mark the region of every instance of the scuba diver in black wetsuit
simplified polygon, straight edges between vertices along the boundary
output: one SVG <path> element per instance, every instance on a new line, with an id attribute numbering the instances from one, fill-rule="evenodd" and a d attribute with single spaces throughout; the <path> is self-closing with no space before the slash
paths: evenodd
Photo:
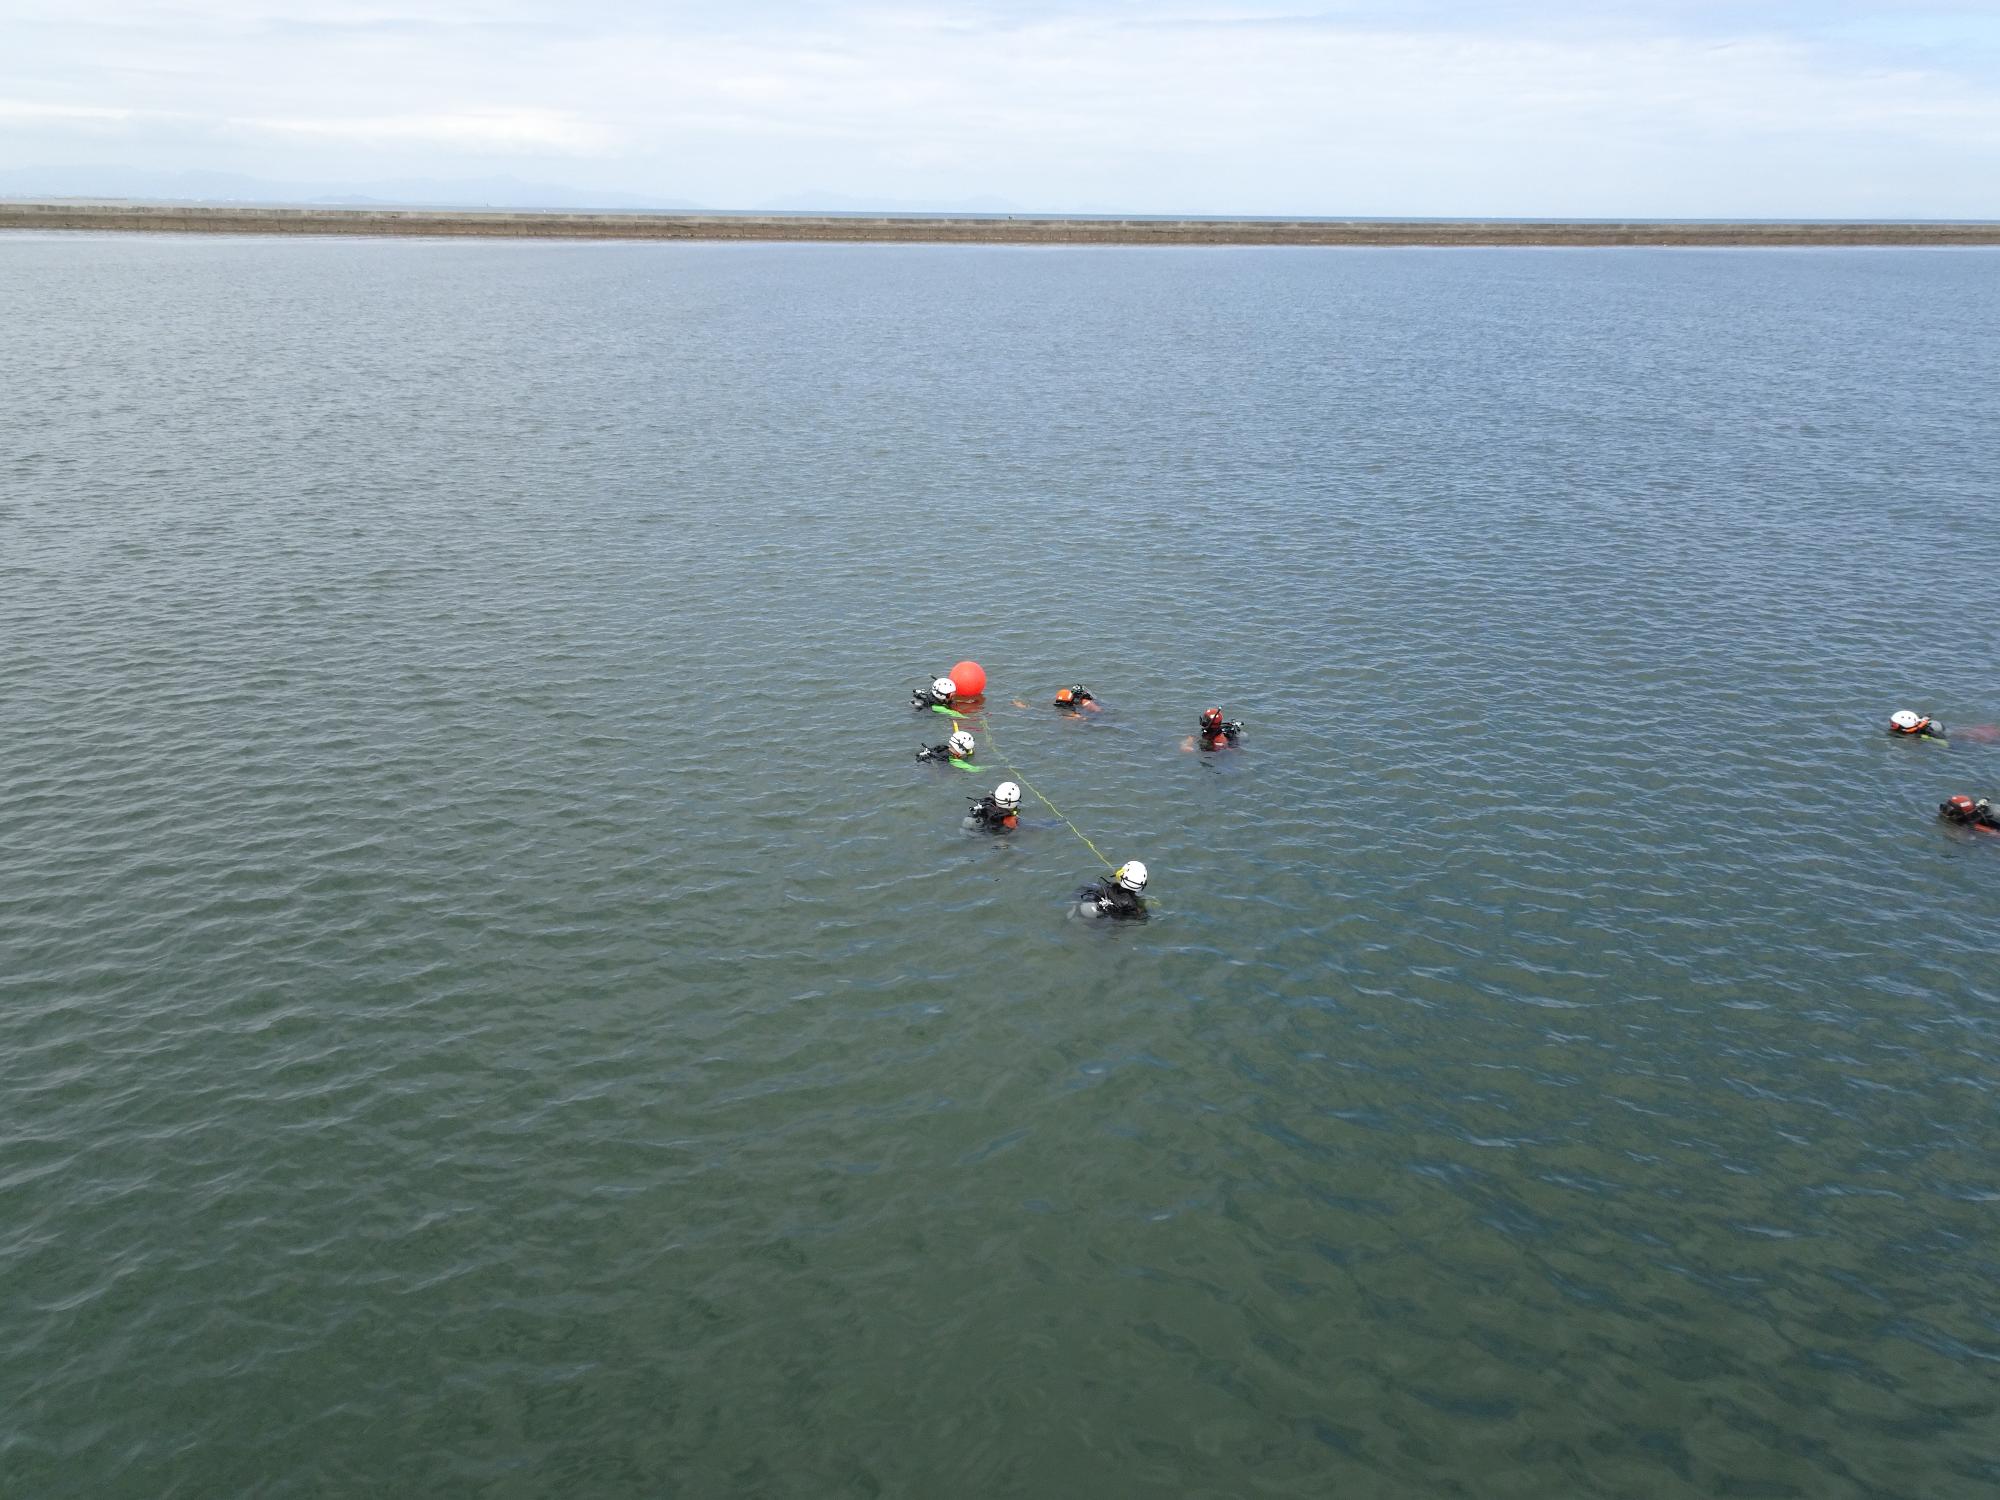
<path id="1" fill-rule="evenodd" d="M 1976 800 L 1965 794 L 1957 794 L 1939 805 L 1939 817 L 1946 821 L 1983 832 L 2000 834 L 2000 818 L 1996 818 L 1989 799 L 1983 798 Z"/>
<path id="2" fill-rule="evenodd" d="M 958 728 L 945 741 L 936 745 L 919 748 L 915 757 L 920 761 L 968 761 L 975 750 L 975 739 L 969 731 Z"/>
<path id="3" fill-rule="evenodd" d="M 1201 716 L 1198 740 L 1199 748 L 1212 751 L 1234 746 L 1244 727 L 1241 721 L 1225 720 L 1219 707 L 1212 707 L 1205 710 Z"/>
<path id="4" fill-rule="evenodd" d="M 1891 715 L 1889 733 L 1896 737 L 1948 742 L 1946 727 L 1940 722 L 1928 716 L 1921 716 L 1909 710 L 1903 710 Z"/>
<path id="5" fill-rule="evenodd" d="M 1147 885 L 1148 873 L 1143 862 L 1133 859 L 1118 867 L 1111 876 L 1103 878 L 1078 893 L 1081 913 L 1087 916 L 1145 920 L 1148 911 L 1141 897 Z"/>
<path id="6" fill-rule="evenodd" d="M 1013 831 L 1018 825 L 1018 811 L 1021 794 L 1020 787 L 1012 781 L 1003 781 L 987 796 L 972 803 L 971 811 L 965 820 L 965 826 L 997 834 Z"/>
<path id="7" fill-rule="evenodd" d="M 1081 685 L 1072 685 L 1057 692 L 1052 705 L 1073 714 L 1084 711 L 1097 712 L 1101 710 L 1093 695 Z"/>
<path id="8" fill-rule="evenodd" d="M 937 707 L 948 707 L 956 694 L 956 685 L 949 677 L 940 677 L 927 686 L 912 689 L 912 707 L 920 711 L 928 710 Z"/>

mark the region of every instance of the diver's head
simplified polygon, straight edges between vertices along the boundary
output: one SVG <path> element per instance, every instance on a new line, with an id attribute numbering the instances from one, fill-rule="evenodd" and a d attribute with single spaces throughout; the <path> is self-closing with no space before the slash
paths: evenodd
<path id="1" fill-rule="evenodd" d="M 1940 806 L 1940 811 L 1950 816 L 1969 818 L 1978 810 L 1978 806 L 1970 796 L 1965 794 L 1955 794 Z"/>
<path id="2" fill-rule="evenodd" d="M 956 684 L 948 677 L 940 677 L 931 684 L 931 694 L 940 700 L 948 700 L 956 695 Z"/>
<path id="3" fill-rule="evenodd" d="M 1219 707 L 1210 707 L 1201 714 L 1201 725 L 1204 730 L 1212 733 L 1220 731 L 1223 727 L 1222 712 Z"/>
<path id="4" fill-rule="evenodd" d="M 1136 894 L 1144 891 L 1148 880 L 1148 873 L 1143 861 L 1131 860 L 1118 867 L 1114 874 L 1114 878 L 1121 887 Z"/>
<path id="5" fill-rule="evenodd" d="M 1910 710 L 1902 710 L 1892 714 L 1890 722 L 1895 729 L 1905 733 L 1915 732 L 1926 720 Z"/>
<path id="6" fill-rule="evenodd" d="M 1019 808 L 1021 796 L 1021 788 L 1014 781 L 1004 781 L 996 786 L 992 795 L 995 804 L 1004 811 L 1012 812 Z"/>
<path id="7" fill-rule="evenodd" d="M 947 740 L 947 749 L 954 758 L 965 758 L 973 753 L 975 746 L 974 736 L 964 729 L 954 730 Z"/>
<path id="8" fill-rule="evenodd" d="M 1075 700 L 1076 690 L 1072 688 L 1062 688 L 1056 693 L 1054 701 L 1060 705 L 1069 705 Z"/>

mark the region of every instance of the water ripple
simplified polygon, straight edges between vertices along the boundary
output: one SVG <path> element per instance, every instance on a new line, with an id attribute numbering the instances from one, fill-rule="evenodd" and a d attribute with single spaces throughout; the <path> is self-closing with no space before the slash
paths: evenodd
<path id="1" fill-rule="evenodd" d="M 1930 815 L 1949 790 L 1993 791 L 2000 750 L 1891 743 L 1879 722 L 1904 704 L 1971 726 L 1997 716 L 1965 665 L 1992 658 L 1987 578 L 2000 303 L 1990 254 L 1161 252 L 20 239 L 0 243 L 11 443 L 0 460 L 0 1325 L 0 1494 L 1242 1494 L 1971 1496 L 1991 1491 L 2000 1271 L 1991 1243 L 2000 849 L 1951 838 Z M 903 687 L 970 651 L 988 663 L 1006 752 L 1110 857 L 1149 861 L 1156 916 L 1141 928 L 1067 918 L 1096 856 L 1039 811 L 1003 841 L 958 825 L 992 780 L 920 768 Z M 1215 701 L 1251 723 L 1236 753 L 1184 752 L 1191 715 Z M 1106 701 L 1091 725 L 1042 707 L 1079 677 Z"/>

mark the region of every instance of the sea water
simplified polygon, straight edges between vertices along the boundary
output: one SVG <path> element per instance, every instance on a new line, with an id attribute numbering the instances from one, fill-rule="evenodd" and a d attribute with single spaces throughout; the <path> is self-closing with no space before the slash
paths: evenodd
<path id="1" fill-rule="evenodd" d="M 0 248 L 0 1494 L 107 1496 L 1989 1496 L 2000 1479 L 1999 848 L 1936 822 L 1948 793 L 2000 794 L 2000 745 L 1896 743 L 1883 731 L 1904 706 L 1971 728 L 1999 719 L 1994 548 L 2000 497 L 2000 253 L 1937 251 L 1069 249 L 11 237 Z M 991 675 L 973 776 L 914 761 L 949 725 L 908 707 L 908 688 L 971 656 Z M 1076 921 L 1100 854 L 1151 868 L 1146 924 Z M 962 829 L 966 801 L 1007 776 L 1030 784 L 1021 829 L 1001 839 Z M 1234 753 L 1188 750 L 1207 705 L 1248 724 Z M 1047 705 L 1075 681 L 1105 710 L 1070 719 Z"/>

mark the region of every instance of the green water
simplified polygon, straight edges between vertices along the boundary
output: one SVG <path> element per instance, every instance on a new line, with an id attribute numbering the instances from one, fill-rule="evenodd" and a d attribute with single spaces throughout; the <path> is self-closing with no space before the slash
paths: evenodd
<path id="1" fill-rule="evenodd" d="M 2000 464 L 2000 257 L 1978 252 L 1167 251 L 285 242 L 14 236 L 0 248 L 0 1128 L 0 1496 L 1990 1496 L 2000 1478 L 1998 850 L 1937 825 L 1945 794 L 2000 794 L 2000 745 L 1892 743 L 1886 716 L 1907 706 L 1972 731 L 1995 721 L 1992 531 Z M 978 762 L 1035 788 L 1005 839 L 960 827 L 983 782 L 912 762 L 941 726 L 908 692 L 969 655 L 991 676 Z M 1152 870 L 1147 924 L 1078 921 L 1072 893 L 1104 870 L 1087 843 Z M 1238 751 L 1184 749 L 1209 704 L 1249 724 Z M 1079 679 L 1105 703 L 1087 719 L 1046 706 Z"/>

